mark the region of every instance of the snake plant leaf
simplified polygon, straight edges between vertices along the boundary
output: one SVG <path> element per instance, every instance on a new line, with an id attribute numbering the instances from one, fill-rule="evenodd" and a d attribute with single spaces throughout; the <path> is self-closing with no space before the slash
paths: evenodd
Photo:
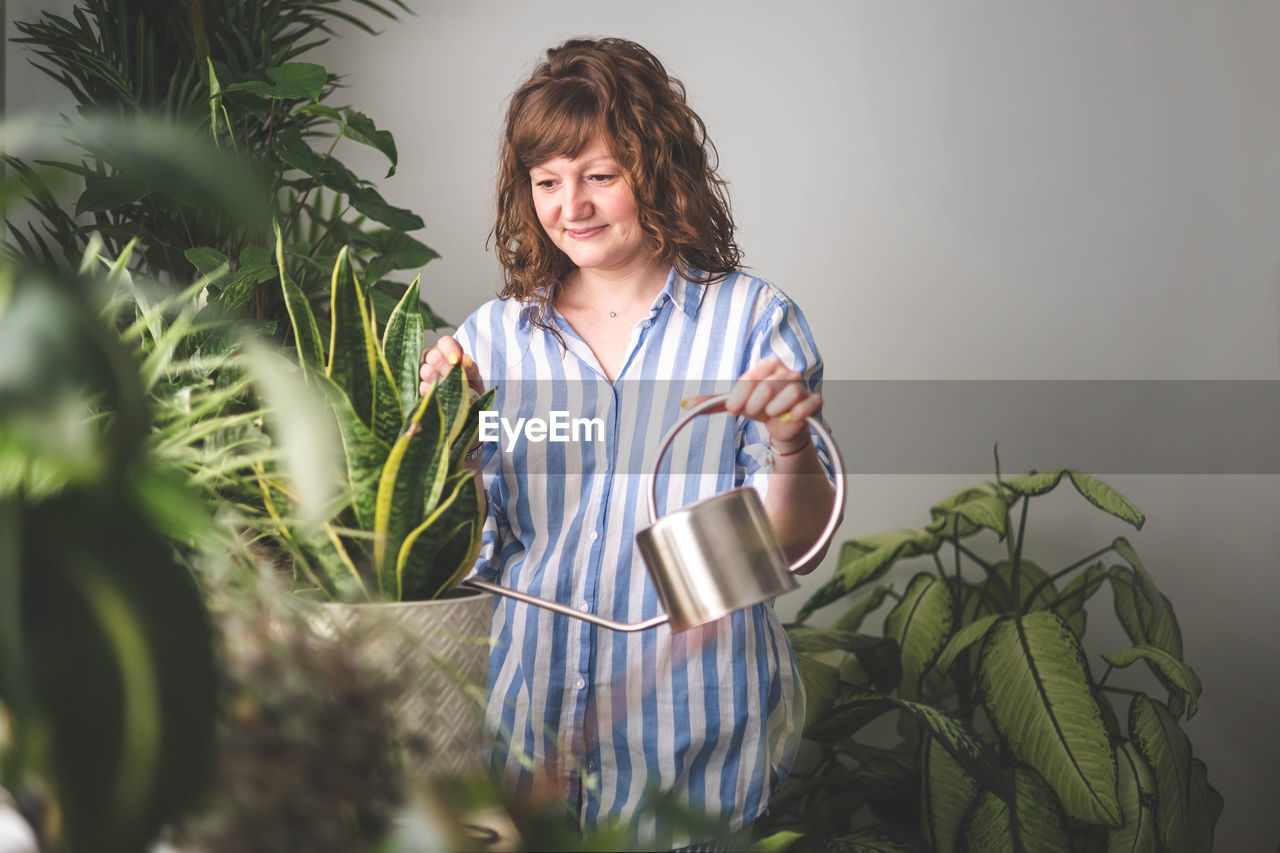
<path id="1" fill-rule="evenodd" d="M 961 490 L 932 507 L 930 511 L 933 520 L 925 530 L 946 538 L 963 538 L 983 528 L 994 530 L 1000 539 L 1005 538 L 1008 503 L 1003 492 L 993 483 L 987 482 Z"/>
<path id="2" fill-rule="evenodd" d="M 1060 468 L 1044 473 L 1031 473 L 1002 480 L 1003 486 L 1020 496 L 1028 497 L 1046 494 L 1057 486 L 1066 470 Z"/>
<path id="3" fill-rule="evenodd" d="M 1155 780 L 1151 770 L 1134 744 L 1126 741 L 1117 747 L 1119 774 L 1118 794 L 1124 822 L 1121 826 L 1111 829 L 1107 839 L 1107 853 L 1158 853 L 1158 831 L 1155 812 L 1156 794 Z"/>
<path id="4" fill-rule="evenodd" d="M 472 568 L 480 548 L 484 505 L 475 471 L 463 470 L 450 479 L 444 500 L 405 540 L 397 558 L 397 582 L 401 600 L 414 600 L 435 598 L 454 586 Z"/>
<path id="5" fill-rule="evenodd" d="M 452 443 L 450 450 L 450 470 L 455 470 L 464 464 L 466 454 L 475 443 L 479 432 L 480 416 L 482 412 L 491 408 L 496 395 L 496 388 L 490 388 L 487 392 L 477 397 L 472 401 L 465 421 L 460 431 Z"/>
<path id="6" fill-rule="evenodd" d="M 863 585 L 881 578 L 898 560 L 936 552 L 942 543 L 942 539 L 926 530 L 900 530 L 846 541 L 841 548 L 839 563 L 832 579 L 822 586 L 801 608 L 796 621 L 803 621 L 816 610 L 839 599 Z"/>
<path id="7" fill-rule="evenodd" d="M 1063 813 L 1053 793 L 1035 771 L 1018 765 L 1013 771 L 1013 795 L 1009 803 L 988 791 L 980 795 L 963 828 L 961 849 L 967 851 L 1015 851 L 1019 853 L 1058 853 L 1072 849 Z"/>
<path id="8" fill-rule="evenodd" d="M 986 596 L 1004 610 L 1026 612 L 1046 608 L 1056 597 L 1056 590 L 1051 583 L 1041 583 L 1048 580 L 1048 575 L 1032 561 L 1023 558 L 1019 560 L 1018 575 L 1018 601 L 1013 600 L 1013 572 L 1011 560 L 1002 560 L 993 564 L 984 586 Z M 1035 602 L 1029 600 L 1034 591 Z"/>
<path id="9" fill-rule="evenodd" d="M 1086 614 L 1084 608 L 1085 602 L 1095 594 L 1107 579 L 1108 574 L 1100 560 L 1079 573 L 1063 590 L 1052 604 L 1050 608 L 1065 620 L 1079 639 L 1084 633 Z"/>
<path id="10" fill-rule="evenodd" d="M 328 522 L 322 530 L 310 533 L 293 525 L 295 515 L 293 498 L 284 482 L 267 472 L 262 464 L 254 464 L 256 481 L 262 496 L 264 509 L 275 524 L 283 544 L 293 557 L 295 570 L 332 600 L 343 601 L 371 600 L 366 585 L 347 549 Z"/>
<path id="11" fill-rule="evenodd" d="M 443 488 L 445 476 L 443 430 L 439 400 L 435 395 L 427 395 L 421 399 L 410 420 L 409 426 L 392 447 L 382 470 L 378 485 L 374 526 L 374 562 L 377 569 L 380 587 L 384 595 L 394 595 L 399 588 L 397 563 L 405 537 L 419 525 L 430 510 L 424 511 L 424 492 Z"/>
<path id="12" fill-rule="evenodd" d="M 881 824 L 846 835 L 827 840 L 825 850 L 829 853 L 930 853 L 930 849 L 924 839 L 901 827 L 885 824 Z"/>
<path id="13" fill-rule="evenodd" d="M 418 399 L 419 375 L 419 365 L 425 330 L 425 324 L 420 307 L 419 290 L 419 279 L 415 278 L 396 305 L 388 319 L 383 335 L 382 346 L 390 371 L 399 394 L 402 412 L 413 412 Z"/>
<path id="14" fill-rule="evenodd" d="M 394 442 L 401 429 L 405 424 L 405 414 L 413 411 L 412 403 L 407 410 L 402 407 L 402 399 L 389 365 L 381 348 L 377 346 L 375 354 L 374 432 L 380 439 L 389 443 Z M 369 334 L 373 335 L 372 327 Z"/>
<path id="15" fill-rule="evenodd" d="M 1181 661 L 1183 654 L 1183 647 L 1181 633 L 1172 605 L 1157 587 L 1132 545 L 1121 536 L 1112 543 L 1116 550 L 1133 569 L 1137 583 L 1135 601 L 1144 632 L 1143 639 L 1132 638 L 1136 644 L 1145 643 L 1157 646 Z"/>
<path id="16" fill-rule="evenodd" d="M 1214 829 L 1224 807 L 1223 797 L 1207 782 L 1207 766 L 1198 759 L 1192 758 L 1191 765 L 1189 808 L 1184 835 L 1184 846 L 1188 853 L 1212 853 Z"/>
<path id="17" fill-rule="evenodd" d="M 1006 616 L 997 621 L 985 639 L 979 663 L 978 684 L 989 719 L 1019 760 L 1033 767 L 1044 777 L 1069 815 L 1079 820 L 1111 826 L 1119 824 L 1121 818 L 1116 792 L 1116 761 L 1099 709 L 1090 689 L 1091 681 L 1079 641 L 1060 617 L 1049 611 L 1037 611 L 1025 616 Z"/>
<path id="18" fill-rule="evenodd" d="M 1131 524 L 1137 529 L 1141 529 L 1145 521 L 1145 516 L 1126 498 L 1107 484 L 1097 478 L 1085 473 L 1073 470 L 1068 472 L 1070 479 L 1077 489 L 1088 501 L 1106 512 Z"/>
<path id="19" fill-rule="evenodd" d="M 920 823 L 924 837 L 937 853 L 956 853 L 958 837 L 967 812 L 980 790 L 976 783 L 935 739 L 928 737 L 922 747 L 920 772 L 921 780 L 921 810 Z"/>
<path id="20" fill-rule="evenodd" d="M 374 529 L 378 485 L 384 465 L 390 453 L 390 446 L 378 438 L 359 417 L 347 396 L 330 380 L 321 373 L 313 376 L 324 395 L 337 421 L 342 442 L 352 500 L 358 523 L 365 531 Z"/>
<path id="21" fill-rule="evenodd" d="M 972 622 L 953 634 L 937 658 L 935 668 L 939 672 L 945 673 L 950 669 L 956 657 L 970 646 L 984 638 L 1000 615 L 992 614 Z"/>
<path id="22" fill-rule="evenodd" d="M 331 282 L 331 323 L 328 360 L 325 373 L 350 401 L 353 410 L 365 426 L 374 431 L 375 385 L 377 360 L 376 345 L 362 287 L 357 279 L 345 245 L 340 251 L 334 267 Z"/>
<path id="23" fill-rule="evenodd" d="M 921 678 L 947 642 L 953 630 L 955 615 L 955 604 L 946 582 L 927 572 L 921 572 L 913 577 L 899 602 L 886 617 L 883 634 L 897 643 L 900 653 L 902 676 L 899 688 L 899 697 L 909 700 L 919 697 Z"/>
<path id="24" fill-rule="evenodd" d="M 1193 669 L 1167 652 L 1153 646 L 1139 645 L 1115 654 L 1103 656 L 1105 660 L 1113 666 L 1123 668 L 1140 659 L 1145 659 L 1164 684 L 1185 694 L 1189 704 L 1187 718 L 1190 719 L 1197 712 L 1197 701 L 1201 692 L 1201 683 Z"/>
<path id="25" fill-rule="evenodd" d="M 452 366 L 443 379 L 431 389 L 439 402 L 447 441 L 451 447 L 456 442 L 467 424 L 471 411 L 470 389 L 461 363 Z"/>
<path id="26" fill-rule="evenodd" d="M 1139 694 L 1132 699 L 1129 711 L 1129 726 L 1130 736 L 1153 773 L 1157 798 L 1156 815 L 1163 849 L 1181 850 L 1191 803 L 1191 747 L 1189 741 L 1169 711 L 1145 695 Z"/>
<path id="27" fill-rule="evenodd" d="M 868 594 L 856 602 L 843 614 L 836 621 L 832 626 L 837 630 L 857 632 L 867 615 L 880 607 L 891 590 L 889 585 L 878 585 Z"/>
<path id="28" fill-rule="evenodd" d="M 277 271 L 281 284 L 285 305 L 291 324 L 299 361 L 306 375 L 312 375 L 324 370 L 324 359 L 323 346 L 313 311 L 305 295 L 288 274 L 285 267 L 283 242 L 279 223 L 275 221 L 275 252 Z"/>

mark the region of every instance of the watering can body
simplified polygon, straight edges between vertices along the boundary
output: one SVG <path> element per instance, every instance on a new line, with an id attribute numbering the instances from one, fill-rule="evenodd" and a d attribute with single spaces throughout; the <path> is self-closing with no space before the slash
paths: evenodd
<path id="1" fill-rule="evenodd" d="M 669 622 L 673 632 L 683 632 L 799 588 L 793 573 L 821 552 L 833 536 L 843 511 L 844 495 L 843 466 L 837 447 L 821 423 L 810 417 L 809 422 L 824 443 L 835 468 L 835 501 L 826 527 L 811 549 L 790 566 L 755 488 L 737 488 L 657 517 L 656 476 L 661 459 L 679 431 L 698 415 L 722 411 L 727 395 L 716 395 L 696 405 L 672 426 L 663 438 L 646 476 L 651 526 L 636 534 L 636 543 L 666 613 L 640 623 L 622 623 L 481 580 L 469 579 L 464 584 L 618 631 L 639 631 Z"/>

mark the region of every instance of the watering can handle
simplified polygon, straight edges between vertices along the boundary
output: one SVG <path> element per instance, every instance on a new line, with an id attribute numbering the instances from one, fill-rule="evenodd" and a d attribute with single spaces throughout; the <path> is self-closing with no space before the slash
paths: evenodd
<path id="1" fill-rule="evenodd" d="M 806 422 L 814 429 L 823 443 L 833 464 L 835 495 L 831 514 L 824 529 L 815 544 L 788 568 L 793 573 L 818 555 L 827 545 L 833 536 L 841 519 L 845 497 L 844 469 L 840 453 L 826 428 L 815 418 L 809 417 Z M 648 511 L 651 524 L 657 521 L 656 477 L 660 462 L 677 434 L 697 416 L 725 411 L 724 406 L 729 394 L 718 394 L 696 404 L 672 426 L 662 440 L 648 474 Z"/>

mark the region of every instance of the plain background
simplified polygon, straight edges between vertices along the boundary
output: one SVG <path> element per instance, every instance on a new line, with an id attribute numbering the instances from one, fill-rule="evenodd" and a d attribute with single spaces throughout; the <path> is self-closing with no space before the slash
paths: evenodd
<path id="1" fill-rule="evenodd" d="M 685 83 L 719 150 L 749 268 L 785 289 L 803 307 L 824 355 L 827 379 L 1280 379 L 1280 50 L 1280 4 L 1268 2 L 1029 2 L 989 0 L 961 3 L 786 2 L 410 2 L 418 15 L 384 25 L 376 38 L 346 29 L 317 58 L 350 87 L 332 100 L 357 106 L 396 136 L 400 171 L 378 185 L 389 200 L 424 216 L 422 239 L 444 256 L 423 269 L 424 296 L 436 311 L 458 323 L 498 287 L 497 263 L 485 244 L 492 221 L 496 150 L 506 99 L 549 46 L 576 35 L 619 35 L 644 43 Z M 1280 475 L 1115 475 L 1096 470 L 1149 516 L 1139 533 L 1086 506 L 1068 487 L 1034 502 L 1027 551 L 1052 570 L 1127 534 L 1178 611 L 1189 661 L 1204 682 L 1201 712 L 1185 726 L 1227 804 L 1216 835 L 1218 851 L 1272 851 L 1280 840 L 1280 763 L 1277 605 L 1280 601 Z M 841 539 L 926 523 L 930 504 L 991 471 L 965 476 L 852 476 Z M 68 99 L 10 44 L 5 64 L 8 113 L 65 106 Z M 1126 647 L 1103 590 L 1092 607 L 1090 661 Z M 336 153 L 362 176 L 381 178 L 385 163 L 352 144 Z M 9 0 L 5 23 L 34 17 L 43 8 L 68 9 L 68 1 Z M 831 576 L 836 550 L 805 583 L 809 591 Z M 807 595 L 801 590 L 776 605 L 788 619 Z M 907 564 L 889 577 L 901 586 L 917 568 Z M 1041 469 L 1073 464 L 1067 458 L 1032 462 Z"/>

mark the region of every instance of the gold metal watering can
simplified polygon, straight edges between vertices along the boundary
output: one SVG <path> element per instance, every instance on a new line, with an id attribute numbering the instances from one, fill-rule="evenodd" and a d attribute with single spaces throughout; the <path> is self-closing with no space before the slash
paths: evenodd
<path id="1" fill-rule="evenodd" d="M 682 632 L 771 599 L 799 587 L 793 573 L 817 555 L 830 542 L 842 515 L 845 495 L 843 462 L 834 441 L 819 421 L 811 417 L 808 422 L 822 440 L 834 465 L 835 497 L 830 517 L 816 544 L 789 566 L 756 489 L 742 486 L 656 518 L 656 476 L 659 464 L 675 437 L 695 416 L 722 411 L 728 395 L 721 393 L 695 405 L 664 436 L 647 477 L 648 509 L 652 525 L 636 534 L 636 542 L 666 613 L 638 623 L 622 623 L 478 579 L 467 579 L 463 585 L 522 601 L 617 631 L 630 632 L 648 629 L 669 621 L 673 632 Z"/>

